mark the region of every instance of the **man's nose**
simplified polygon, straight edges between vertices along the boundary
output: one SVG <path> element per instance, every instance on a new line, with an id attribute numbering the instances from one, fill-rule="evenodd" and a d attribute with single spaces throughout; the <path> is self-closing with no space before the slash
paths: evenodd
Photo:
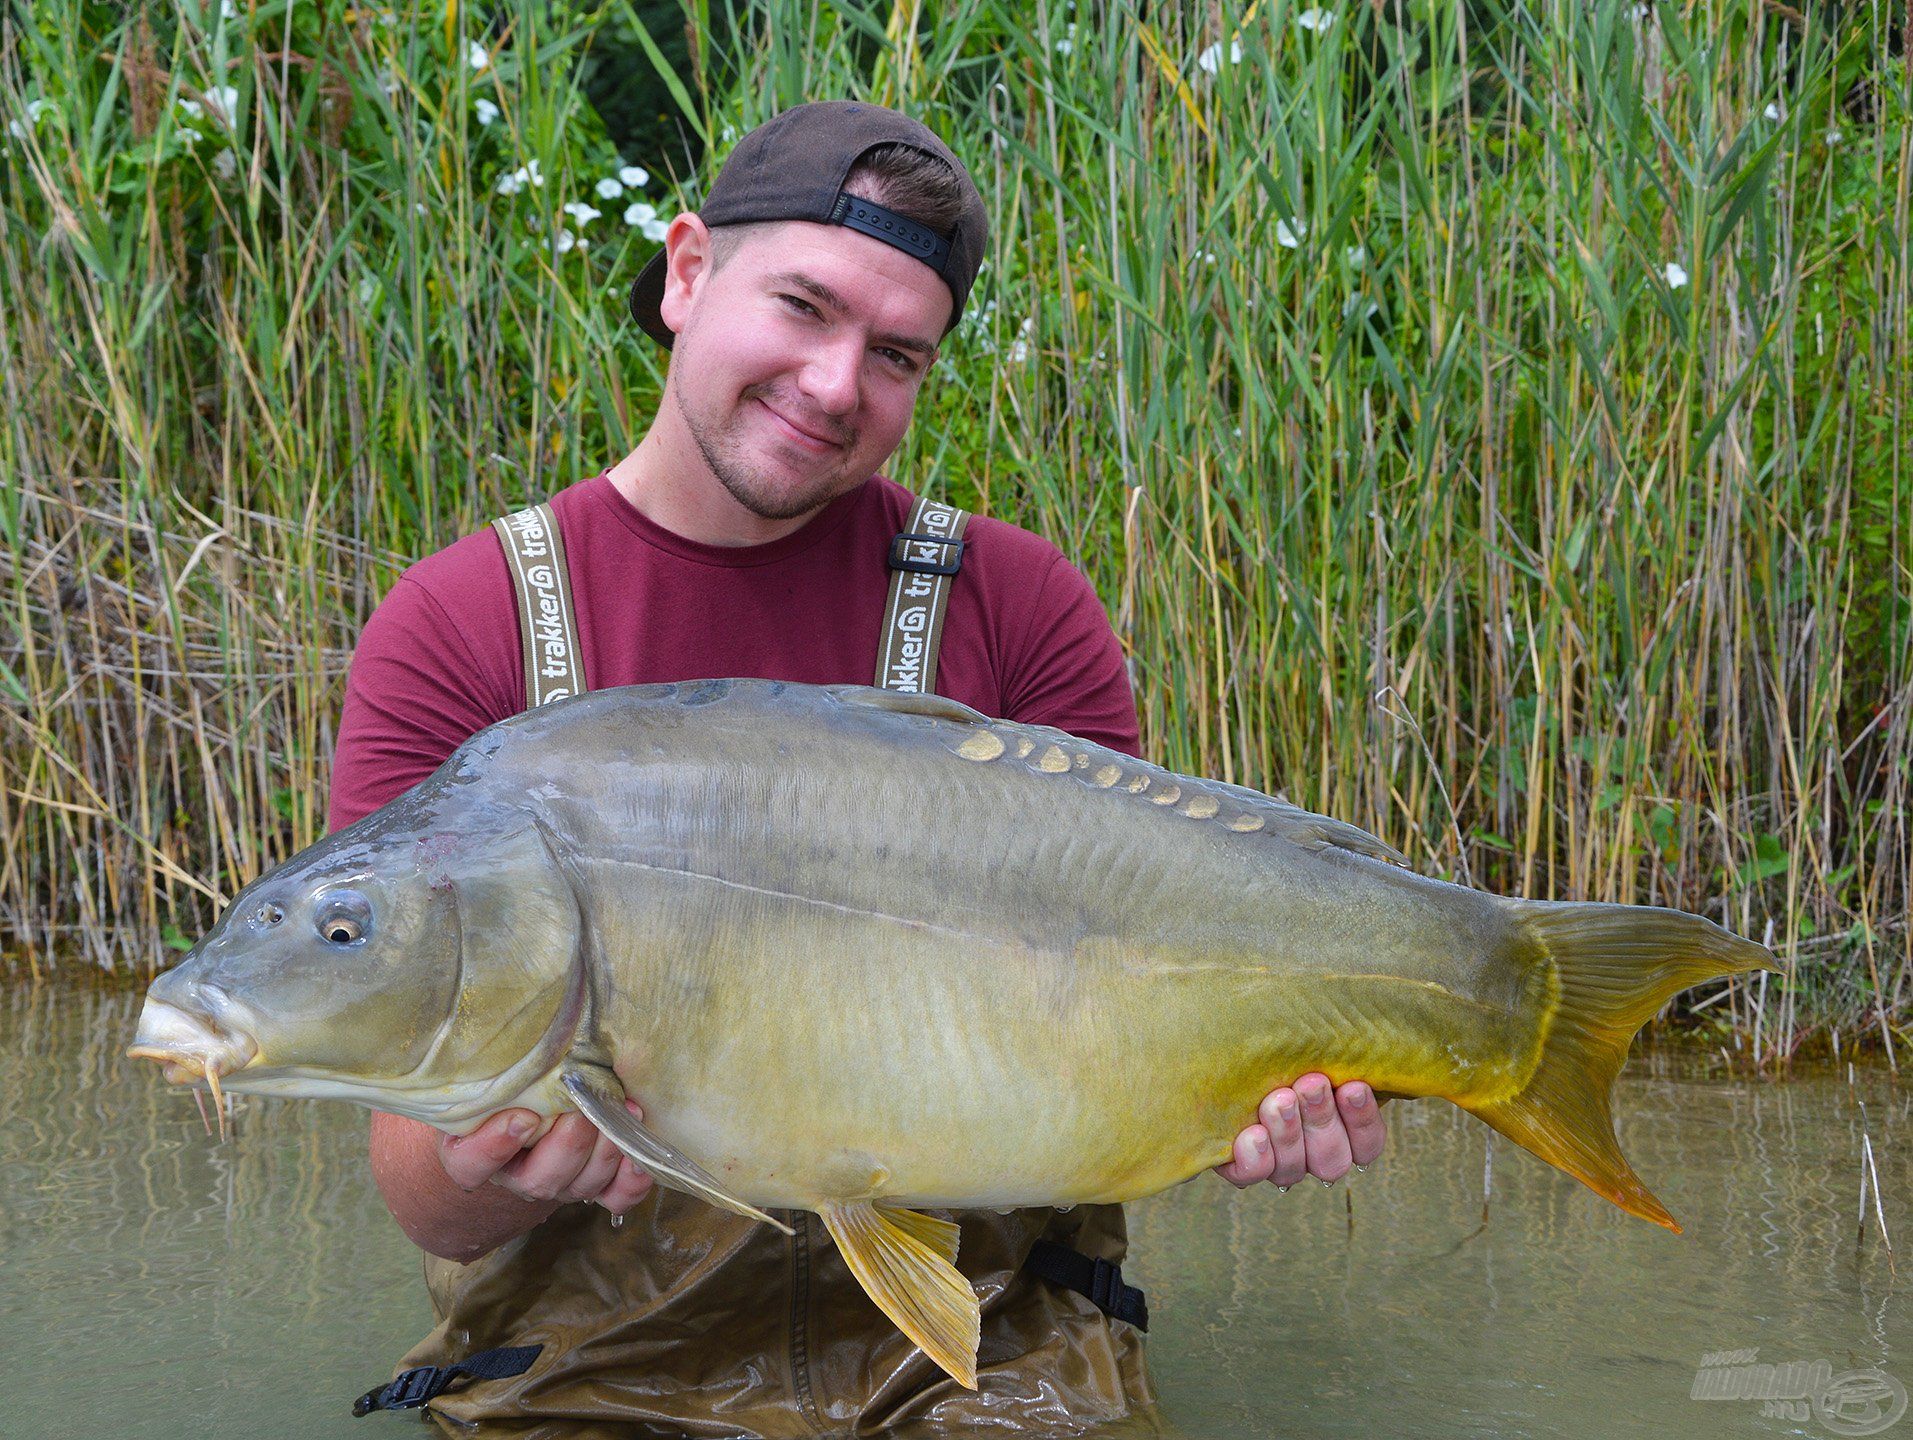
<path id="1" fill-rule="evenodd" d="M 832 343 L 817 350 L 800 372 L 800 387 L 806 397 L 825 413 L 835 416 L 846 415 L 855 410 L 858 402 L 862 360 L 862 345 L 853 339 L 840 343 Z"/>

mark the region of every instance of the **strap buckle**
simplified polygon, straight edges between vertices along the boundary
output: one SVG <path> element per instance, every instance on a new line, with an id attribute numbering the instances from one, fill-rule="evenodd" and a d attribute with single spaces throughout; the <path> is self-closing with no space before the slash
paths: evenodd
<path id="1" fill-rule="evenodd" d="M 907 531 L 897 535 L 892 541 L 888 559 L 889 569 L 929 575 L 952 576 L 959 572 L 963 554 L 968 542 L 964 539 L 943 535 Z M 952 556 L 946 561 L 914 557 L 909 553 L 912 542 L 942 547 L 943 553 Z"/>
<path id="2" fill-rule="evenodd" d="M 457 1366 L 415 1368 L 403 1372 L 387 1384 L 370 1391 L 354 1402 L 353 1413 L 356 1418 L 379 1410 L 400 1410 L 422 1408 L 446 1389 L 459 1372 Z"/>

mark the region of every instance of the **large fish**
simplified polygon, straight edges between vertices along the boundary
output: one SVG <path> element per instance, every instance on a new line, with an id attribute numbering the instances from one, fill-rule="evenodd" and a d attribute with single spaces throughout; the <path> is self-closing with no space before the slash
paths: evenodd
<path id="1" fill-rule="evenodd" d="M 1133 1201 L 1223 1162 L 1267 1091 L 1311 1069 L 1402 1095 L 1447 1098 L 1631 1213 L 1679 1229 L 1618 1151 L 1610 1091 L 1637 1028 L 1684 986 L 1771 965 L 1769 953 L 1702 918 L 1659 908 L 1509 900 L 1420 876 L 1369 833 L 1254 791 L 1176 774 L 1055 730 L 993 720 L 951 701 L 852 687 L 718 681 L 609 690 L 542 707 L 479 732 L 410 792 L 248 885 L 191 954 L 152 986 L 130 1054 L 165 1062 L 168 1076 L 257 1094 L 346 1098 L 462 1134 L 502 1107 L 581 1111 L 661 1182 L 774 1225 L 764 1206 L 818 1212 L 874 1302 L 951 1375 L 974 1387 L 979 1305 L 954 1263 L 958 1226 L 929 1210 Z"/>

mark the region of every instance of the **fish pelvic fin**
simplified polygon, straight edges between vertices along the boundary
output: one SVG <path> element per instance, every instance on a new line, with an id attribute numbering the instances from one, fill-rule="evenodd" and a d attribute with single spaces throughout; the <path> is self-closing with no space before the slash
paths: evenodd
<path id="1" fill-rule="evenodd" d="M 1627 1212 L 1680 1233 L 1680 1225 L 1633 1171 L 1618 1146 L 1611 1106 L 1612 1088 L 1636 1033 L 1674 994 L 1698 983 L 1738 973 L 1780 969 L 1767 948 L 1736 936 L 1703 917 L 1663 908 L 1607 904 L 1513 901 L 1519 923 L 1552 963 L 1555 980 L 1553 1003 L 1543 1023 L 1539 1060 L 1524 1086 L 1509 1099 L 1463 1106 L 1521 1146 L 1578 1179 Z"/>
<path id="2" fill-rule="evenodd" d="M 969 1390 L 977 1389 L 977 1353 L 980 1340 L 980 1305 L 968 1281 L 954 1265 L 958 1241 L 958 1225 L 920 1212 L 858 1203 L 822 1205 L 820 1214 L 848 1265 L 873 1301 L 926 1355 Z"/>

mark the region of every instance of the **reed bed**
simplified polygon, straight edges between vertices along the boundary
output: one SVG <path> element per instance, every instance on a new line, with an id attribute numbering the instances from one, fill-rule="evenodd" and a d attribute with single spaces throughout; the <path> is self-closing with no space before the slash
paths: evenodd
<path id="1" fill-rule="evenodd" d="M 205 926 L 225 896 L 320 834 L 334 719 L 355 630 L 403 565 L 512 507 L 597 471 L 634 445 L 660 389 L 660 359 L 623 316 L 622 288 L 740 131 L 800 99 L 860 95 L 920 114 L 969 159 L 995 220 L 988 267 L 891 473 L 1053 537 L 1099 585 L 1130 653 L 1150 753 L 1368 825 L 1433 871 L 1513 894 L 1682 905 L 1774 944 L 1787 975 L 1700 996 L 1691 1018 L 1763 1065 L 1837 1035 L 1892 1050 L 1909 1008 L 1913 685 L 1908 179 L 1913 170 L 1905 11 L 1734 0 L 1681 4 L 1455 2 L 1165 7 L 1044 0 L 686 6 L 681 67 L 627 2 L 368 8 L 338 2 L 121 7 L 52 0 L 0 31 L 0 96 L 12 126 L 0 164 L 0 474 L 0 942 L 38 966 L 76 959 L 143 975 Z M 617 155 L 577 78 L 613 34 L 634 35 L 630 83 L 655 88 L 686 138 L 678 154 Z"/>

